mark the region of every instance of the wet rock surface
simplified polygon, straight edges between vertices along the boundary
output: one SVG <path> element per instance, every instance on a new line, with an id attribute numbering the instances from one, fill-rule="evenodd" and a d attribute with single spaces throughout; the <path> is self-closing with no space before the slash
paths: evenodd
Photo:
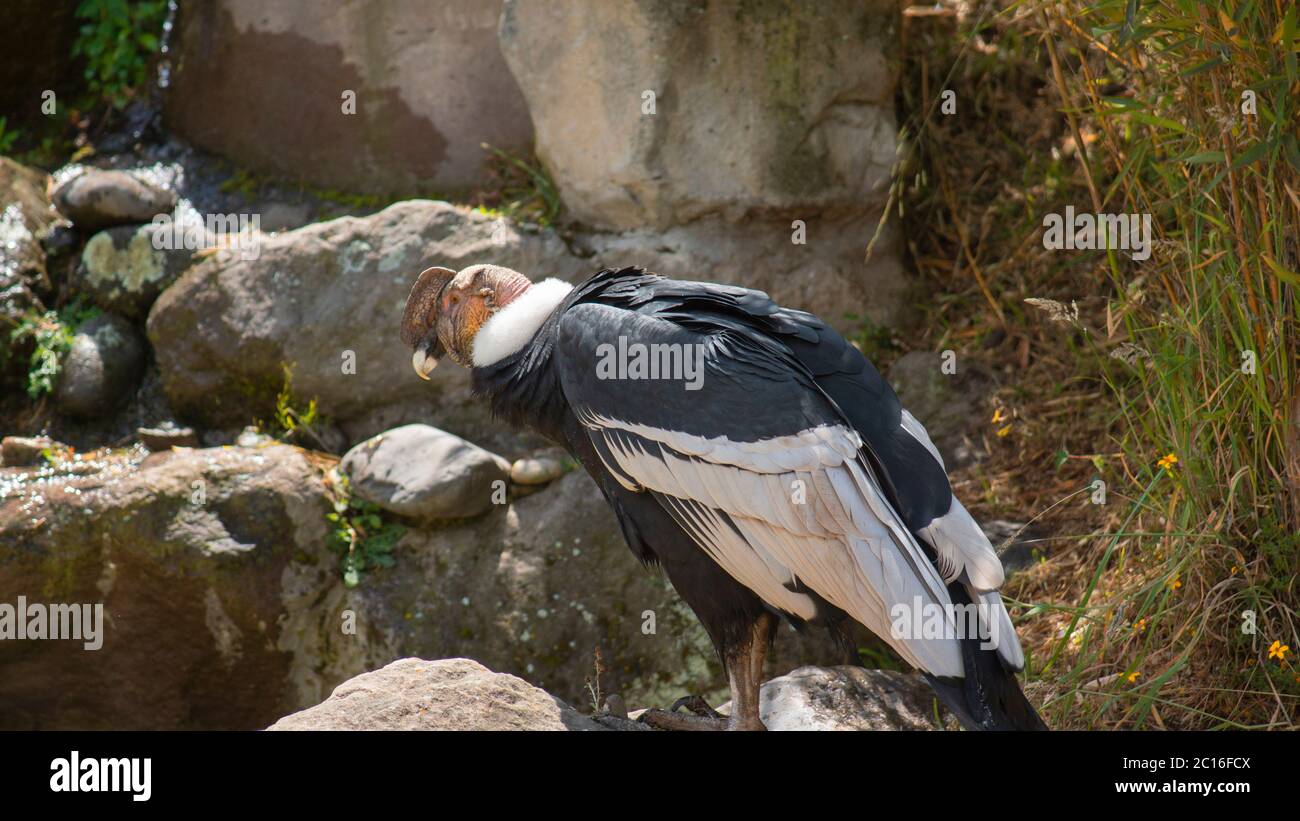
<path id="1" fill-rule="evenodd" d="M 0 467 L 26 467 L 38 464 L 43 460 L 43 453 L 64 447 L 52 439 L 44 436 L 35 437 L 5 436 L 0 444 Z"/>
<path id="2" fill-rule="evenodd" d="M 137 175 L 125 171 L 88 168 L 84 172 L 61 181 L 52 193 L 52 201 L 56 209 L 80 230 L 90 232 L 117 225 L 149 222 L 156 215 L 170 212 L 177 202 L 175 193 L 154 184 Z"/>
<path id="3" fill-rule="evenodd" d="M 168 450 L 172 447 L 198 447 L 200 443 L 197 435 L 192 428 L 171 425 L 154 428 L 137 428 L 137 435 L 142 445 L 151 452 Z"/>

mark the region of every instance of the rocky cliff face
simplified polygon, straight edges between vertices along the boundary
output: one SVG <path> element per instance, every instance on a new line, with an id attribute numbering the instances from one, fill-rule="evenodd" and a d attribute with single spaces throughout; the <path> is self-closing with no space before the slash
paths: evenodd
<path id="1" fill-rule="evenodd" d="M 43 457 L 52 442 L 24 450 L 11 441 L 6 461 L 37 461 L 37 467 L 0 466 L 0 602 L 103 604 L 102 647 L 87 651 L 79 641 L 0 641 L 1 726 L 8 728 L 251 729 L 322 700 L 338 683 L 406 655 L 469 656 L 498 670 L 513 672 L 575 704 L 591 705 L 590 686 L 636 703 L 669 704 L 684 693 L 718 691 L 722 681 L 706 636 L 659 575 L 641 568 L 621 541 L 616 524 L 591 480 L 577 472 L 481 515 L 432 524 L 411 520 L 393 551 L 394 565 L 367 575 L 355 589 L 341 583 L 338 557 L 328 545 L 335 459 L 273 442 L 253 447 L 119 451 Z M 775 665 L 843 659 L 825 640 L 787 633 L 778 640 Z"/>

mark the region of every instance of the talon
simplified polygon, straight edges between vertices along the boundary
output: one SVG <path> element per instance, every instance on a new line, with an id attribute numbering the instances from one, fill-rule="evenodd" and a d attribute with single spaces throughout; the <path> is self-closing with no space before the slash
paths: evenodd
<path id="1" fill-rule="evenodd" d="M 727 718 L 716 711 L 699 695 L 688 695 L 676 700 L 670 708 L 668 712 L 677 713 L 683 708 L 698 716 L 714 719 L 723 719 Z"/>
<path id="2" fill-rule="evenodd" d="M 723 731 L 729 729 L 728 719 L 722 717 L 716 718 L 672 712 L 660 709 L 646 710 L 638 719 L 639 722 L 656 729 L 674 731 Z"/>

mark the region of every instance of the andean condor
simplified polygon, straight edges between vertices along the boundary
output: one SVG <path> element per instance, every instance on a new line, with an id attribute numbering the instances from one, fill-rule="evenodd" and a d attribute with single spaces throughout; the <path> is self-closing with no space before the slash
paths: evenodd
<path id="1" fill-rule="evenodd" d="M 942 459 L 925 431 L 867 359 L 826 324 L 810 313 L 779 307 L 763 292 L 730 286 L 668 279 L 637 268 L 605 269 L 575 287 L 554 278 L 536 283 L 506 267 L 478 264 L 457 272 L 435 266 L 421 273 L 408 298 L 400 332 L 423 379 L 444 355 L 472 370 L 473 388 L 498 415 L 561 443 L 593 478 L 616 514 L 626 541 L 642 563 L 657 563 L 705 627 L 726 667 L 733 698 L 732 716 L 652 711 L 650 721 L 660 727 L 761 729 L 758 696 L 765 654 L 781 618 L 801 627 L 811 621 L 836 630 L 849 617 L 865 625 L 919 670 L 966 727 L 984 729 L 1046 729 L 1015 681 L 1025 659 L 999 591 L 1004 569 L 986 537 L 951 491 Z"/>

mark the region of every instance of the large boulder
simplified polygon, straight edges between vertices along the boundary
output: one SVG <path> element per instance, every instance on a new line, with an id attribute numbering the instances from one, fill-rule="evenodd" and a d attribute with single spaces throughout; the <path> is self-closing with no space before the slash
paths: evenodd
<path id="1" fill-rule="evenodd" d="M 506 460 L 458 437 L 427 425 L 412 424 L 385 431 L 352 448 L 341 461 L 340 468 L 348 477 L 352 495 L 396 514 L 423 520 L 453 519 L 477 516 L 492 508 L 494 495 L 502 505 L 506 502 L 505 481 L 510 474 L 510 465 Z"/>
<path id="2" fill-rule="evenodd" d="M 7 729 L 109 729 L 255 728 L 303 705 L 288 686 L 296 656 L 276 644 L 291 596 L 283 580 L 290 563 L 333 564 L 323 547 L 328 509 L 320 470 L 298 449 L 275 446 L 258 450 L 226 449 L 177 451 L 145 457 L 142 451 L 72 457 L 33 471 L 0 470 L 0 586 L 5 604 L 14 605 L 19 595 L 31 603 L 102 605 L 102 646 L 88 651 L 80 641 L 0 641 L 0 703 L 0 727 Z"/>
<path id="3" fill-rule="evenodd" d="M 501 48 L 526 97 L 536 130 L 537 149 L 572 214 L 580 221 L 607 229 L 665 228 L 716 213 L 735 221 L 759 212 L 808 219 L 820 212 L 861 214 L 883 205 L 896 149 L 893 89 L 897 73 L 898 3 L 886 0 L 794 4 L 777 0 L 743 3 L 649 3 L 638 0 L 507 0 L 500 27 Z"/>
<path id="4" fill-rule="evenodd" d="M 455 366 L 438 367 L 429 383 L 418 379 L 397 333 L 406 298 L 418 272 L 435 264 L 458 269 L 479 262 L 494 262 L 540 278 L 552 276 L 568 279 L 595 270 L 590 262 L 573 255 L 554 232 L 522 230 L 477 212 L 439 202 L 410 199 L 365 218 L 347 217 L 260 239 L 258 259 L 241 259 L 234 251 L 220 250 L 192 267 L 160 296 L 150 313 L 147 325 L 168 397 L 178 414 L 207 426 L 234 426 L 269 417 L 284 382 L 284 365 L 291 366 L 293 394 L 304 399 L 318 398 L 320 412 L 340 424 L 352 443 L 402 423 L 437 420 L 439 426 L 476 441 L 488 439 L 499 429 L 470 397 L 467 371 Z"/>
<path id="5" fill-rule="evenodd" d="M 604 730 L 602 726 L 544 691 L 512 675 L 495 673 L 473 660 L 463 658 L 434 661 L 406 658 L 344 682 L 323 703 L 283 718 L 267 729 L 275 731 L 304 730 L 451 730 L 484 731 L 523 730 L 529 731 Z"/>
<path id="6" fill-rule="evenodd" d="M 496 35 L 501 0 L 444 0 L 434 3 L 375 0 L 290 0 L 269 4 L 260 0 L 215 0 L 182 4 L 175 45 L 177 68 L 166 104 L 168 125 L 191 141 L 255 170 L 327 187 L 389 194 L 470 189 L 486 184 L 484 142 L 516 154 L 529 151 L 533 132 L 524 99 L 502 58 Z M 354 114 L 345 113 L 345 93 L 354 92 Z"/>

